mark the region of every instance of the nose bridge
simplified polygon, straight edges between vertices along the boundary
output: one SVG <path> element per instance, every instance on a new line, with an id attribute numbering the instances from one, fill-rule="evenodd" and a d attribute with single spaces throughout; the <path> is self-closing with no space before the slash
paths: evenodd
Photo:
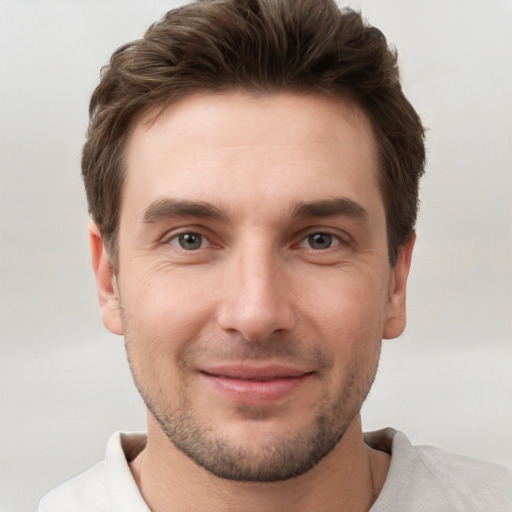
<path id="1" fill-rule="evenodd" d="M 230 262 L 226 269 L 226 286 L 218 320 L 224 330 L 235 330 L 239 332 L 249 341 L 256 341 L 264 339 L 277 332 L 291 329 L 293 325 L 293 309 L 286 292 L 286 273 L 282 262 L 272 244 L 263 237 L 252 236 L 239 245 L 229 258 Z"/>

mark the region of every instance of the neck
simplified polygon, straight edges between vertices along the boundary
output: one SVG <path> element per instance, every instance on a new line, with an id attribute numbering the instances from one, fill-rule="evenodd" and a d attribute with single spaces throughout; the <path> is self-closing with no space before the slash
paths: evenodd
<path id="1" fill-rule="evenodd" d="M 219 478 L 199 466 L 174 447 L 152 418 L 148 418 L 148 441 L 146 447 L 130 464 L 132 472 L 143 497 L 153 512 L 166 512 L 172 506 L 172 510 L 177 512 L 192 510 L 210 510 L 218 512 L 254 512 L 264 510 L 268 512 L 287 510 L 295 512 L 316 511 L 320 512 L 367 511 L 375 500 L 384 482 L 389 464 L 389 455 L 371 449 L 364 444 L 360 419 L 357 415 L 336 447 L 314 467 L 302 475 L 282 482 L 268 483 L 236 482 Z"/>

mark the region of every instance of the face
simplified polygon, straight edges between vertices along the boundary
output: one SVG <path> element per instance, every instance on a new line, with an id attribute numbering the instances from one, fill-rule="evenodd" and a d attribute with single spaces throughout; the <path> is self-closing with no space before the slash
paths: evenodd
<path id="1" fill-rule="evenodd" d="M 181 452 L 220 477 L 237 480 L 270 481 L 289 478 L 307 471 L 334 448 L 358 413 L 376 374 L 382 337 L 399 336 L 404 326 L 405 285 L 412 243 L 401 251 L 395 268 L 389 268 L 385 212 L 379 189 L 377 151 L 368 120 L 350 103 L 325 97 L 278 94 L 258 96 L 233 92 L 192 95 L 167 108 L 162 114 L 144 117 L 133 130 L 126 153 L 126 175 L 120 212 L 118 273 L 113 275 L 96 229 L 92 229 L 93 258 L 105 326 L 115 333 L 124 334 L 132 373 L 155 423 Z"/>

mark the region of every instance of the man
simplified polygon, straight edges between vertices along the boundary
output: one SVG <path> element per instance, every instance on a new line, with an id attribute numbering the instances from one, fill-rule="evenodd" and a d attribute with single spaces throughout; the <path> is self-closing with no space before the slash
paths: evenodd
<path id="1" fill-rule="evenodd" d="M 91 122 L 81 164 L 93 223 L 90 232 L 93 265 L 104 324 L 111 332 L 124 335 L 132 375 L 148 409 L 148 434 L 115 434 L 109 442 L 105 461 L 48 494 L 38 510 L 137 511 L 329 511 L 511 510 L 512 478 L 506 468 L 446 454 L 431 447 L 412 447 L 404 435 L 390 429 L 363 435 L 359 411 L 375 377 L 382 339 L 398 337 L 404 329 L 406 285 L 415 238 L 418 184 L 424 169 L 425 155 L 422 122 L 401 91 L 396 60 L 381 32 L 365 24 L 358 13 L 340 10 L 330 0 L 215 0 L 195 3 L 172 12 L 148 30 L 144 38 L 121 47 L 112 57 L 91 100 Z"/>

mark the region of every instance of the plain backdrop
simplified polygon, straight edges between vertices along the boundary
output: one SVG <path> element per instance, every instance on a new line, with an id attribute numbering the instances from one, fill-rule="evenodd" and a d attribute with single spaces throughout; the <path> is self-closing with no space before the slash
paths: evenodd
<path id="1" fill-rule="evenodd" d="M 144 429 L 145 411 L 132 383 L 125 359 L 122 339 L 107 333 L 101 324 L 88 254 L 86 205 L 80 177 L 79 158 L 87 123 L 87 101 L 99 77 L 99 69 L 118 45 L 141 36 L 146 27 L 178 2 L 160 0 L 0 0 L 0 82 L 1 404 L 0 511 L 34 511 L 39 498 L 51 488 L 102 459 L 106 442 L 113 431 Z M 381 28 L 399 51 L 405 91 L 428 127 L 428 170 L 422 185 L 422 205 L 408 298 L 409 322 L 406 333 L 398 340 L 385 342 L 377 381 L 362 413 L 366 430 L 392 426 L 406 432 L 414 443 L 435 445 L 456 452 L 512 466 L 512 346 L 512 148 L 512 2 L 508 0 L 363 0 L 349 4 L 362 10 L 371 23 Z"/>

